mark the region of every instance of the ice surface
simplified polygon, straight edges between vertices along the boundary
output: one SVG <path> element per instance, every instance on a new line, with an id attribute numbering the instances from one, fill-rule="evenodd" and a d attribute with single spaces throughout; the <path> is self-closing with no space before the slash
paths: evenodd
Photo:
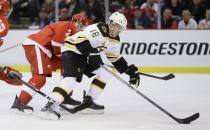
<path id="1" fill-rule="evenodd" d="M 169 81 L 162 81 L 141 76 L 141 80 L 140 91 L 175 116 L 179 118 L 187 117 L 197 112 L 201 114 L 200 118 L 189 125 L 181 125 L 177 123 L 130 89 L 113 78 L 110 79 L 107 86 L 102 94 L 96 102 L 100 104 L 104 104 L 106 108 L 105 113 L 106 114 L 98 115 L 68 114 L 67 112 L 61 112 L 62 116 L 60 120 L 56 121 L 50 121 L 41 119 L 36 116 L 40 109 L 44 106 L 47 101 L 46 99 L 37 94 L 29 104 L 34 107 L 35 111 L 33 115 L 26 116 L 22 115 L 14 115 L 10 113 L 10 108 L 14 100 L 16 93 L 18 93 L 21 87 L 16 87 L 8 85 L 0 81 L 0 130 L 210 130 L 210 75 L 206 74 L 176 74 L 176 78 Z M 42 91 L 49 94 L 53 87 L 59 83 L 60 77 L 56 72 L 52 77 L 48 79 L 46 84 Z M 80 100 L 82 99 L 82 90 L 85 89 L 87 90 L 90 83 L 91 79 L 84 78 L 84 81 L 75 89 L 73 97 Z M 28 81 L 30 74 L 28 73 L 24 73 L 24 80 Z M 128 77 L 124 76 L 125 80 Z M 161 75 L 160 73 L 155 75 Z"/>

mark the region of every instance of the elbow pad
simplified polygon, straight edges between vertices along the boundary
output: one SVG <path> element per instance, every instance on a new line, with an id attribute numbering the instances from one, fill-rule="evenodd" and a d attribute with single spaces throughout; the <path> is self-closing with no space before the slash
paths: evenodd
<path id="1" fill-rule="evenodd" d="M 80 43 L 78 43 L 77 42 L 76 47 L 84 56 L 88 57 L 90 53 L 98 53 L 97 49 L 93 48 L 88 40 L 86 40 Z"/>
<path id="2" fill-rule="evenodd" d="M 121 58 L 114 62 L 112 62 L 112 63 L 119 73 L 123 73 L 127 70 L 128 66 L 128 64 L 124 58 L 122 56 Z"/>

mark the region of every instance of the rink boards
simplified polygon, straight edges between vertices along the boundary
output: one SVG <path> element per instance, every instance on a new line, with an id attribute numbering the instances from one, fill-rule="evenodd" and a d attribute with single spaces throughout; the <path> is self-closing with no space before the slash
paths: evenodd
<path id="1" fill-rule="evenodd" d="M 148 72 L 159 72 L 189 73 L 210 73 L 210 62 L 209 58 L 210 52 L 210 42 L 209 31 L 205 30 L 191 30 L 187 31 L 173 30 L 172 31 L 166 30 L 129 30 L 121 33 L 121 39 L 122 43 L 120 53 L 126 58 L 129 63 L 133 63 L 139 66 L 141 71 Z M 23 47 L 19 46 L 15 48 L 2 53 L 0 59 L 2 65 L 11 65 L 17 68 L 22 71 L 30 71 L 29 67 L 24 55 Z M 5 43 L 0 50 L 4 49 L 19 43 L 22 43 L 27 36 L 34 33 L 39 30 L 10 30 L 8 35 L 5 39 Z"/>

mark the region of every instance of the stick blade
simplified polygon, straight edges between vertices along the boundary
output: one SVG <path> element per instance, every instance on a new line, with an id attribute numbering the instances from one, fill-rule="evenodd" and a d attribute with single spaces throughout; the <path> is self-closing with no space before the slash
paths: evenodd
<path id="1" fill-rule="evenodd" d="M 199 113 L 195 113 L 195 114 L 189 117 L 182 119 L 177 119 L 176 121 L 181 124 L 189 124 L 193 121 L 199 118 L 200 114 Z"/>
<path id="2" fill-rule="evenodd" d="M 175 75 L 171 73 L 171 74 L 168 75 L 162 78 L 165 80 L 169 80 L 175 78 Z"/>

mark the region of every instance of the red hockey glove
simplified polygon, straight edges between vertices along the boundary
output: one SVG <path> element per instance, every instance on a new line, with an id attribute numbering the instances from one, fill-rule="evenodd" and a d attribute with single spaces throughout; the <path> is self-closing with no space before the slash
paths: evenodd
<path id="1" fill-rule="evenodd" d="M 0 73 L 0 79 L 5 81 L 7 83 L 11 85 L 16 85 L 17 86 L 22 85 L 22 82 L 15 78 L 14 76 L 21 78 L 22 78 L 22 74 L 18 71 L 9 67 L 4 67 L 4 71 Z"/>

